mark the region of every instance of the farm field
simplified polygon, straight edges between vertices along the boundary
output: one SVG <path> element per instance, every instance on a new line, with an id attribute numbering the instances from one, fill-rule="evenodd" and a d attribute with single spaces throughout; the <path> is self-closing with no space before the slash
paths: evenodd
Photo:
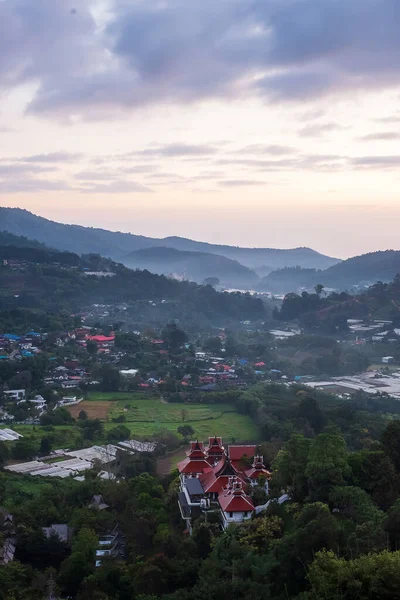
<path id="1" fill-rule="evenodd" d="M 88 406 L 92 403 L 99 407 L 103 402 L 109 407 L 108 422 L 105 429 L 116 425 L 110 421 L 122 415 L 127 419 L 124 423 L 130 430 L 132 437 L 144 437 L 153 435 L 156 430 L 167 429 L 176 432 L 178 427 L 182 425 L 190 425 L 194 430 L 197 437 L 204 439 L 215 433 L 222 435 L 229 443 L 233 440 L 242 441 L 257 441 L 258 437 L 257 428 L 249 416 L 237 414 L 233 406 L 225 404 L 170 404 L 162 403 L 160 398 L 147 396 L 135 393 L 111 394 L 96 393 L 91 395 L 90 400 L 86 401 Z M 82 410 L 84 402 L 78 406 Z"/>
<path id="2" fill-rule="evenodd" d="M 91 401 L 85 400 L 80 403 L 66 408 L 74 419 L 78 418 L 79 414 L 82 410 L 86 412 L 89 419 L 99 419 L 103 421 L 107 421 L 110 411 L 114 403 L 107 401 Z"/>

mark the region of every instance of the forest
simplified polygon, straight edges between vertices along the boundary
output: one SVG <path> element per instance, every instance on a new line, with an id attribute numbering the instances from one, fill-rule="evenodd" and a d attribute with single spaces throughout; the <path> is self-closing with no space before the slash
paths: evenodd
<path id="1" fill-rule="evenodd" d="M 264 418 L 260 449 L 273 473 L 270 495 L 278 497 L 284 489 L 291 499 L 283 505 L 274 503 L 248 523 L 221 531 L 217 513 L 202 514 L 195 522 L 192 537 L 184 532 L 176 501 L 178 486 L 177 471 L 161 479 L 156 475 L 155 461 L 151 456 L 141 455 L 120 459 L 115 471 L 121 479 L 117 482 L 100 480 L 93 471 L 87 474 L 84 482 L 24 477 L 3 472 L 0 476 L 1 515 L 12 514 L 17 546 L 16 561 L 0 567 L 0 600 L 37 600 L 45 598 L 50 585 L 56 597 L 101 600 L 183 600 L 224 599 L 318 600 L 395 598 L 400 580 L 400 421 L 394 419 L 395 403 L 380 404 L 364 397 L 355 398 L 351 404 L 323 394 L 312 395 L 300 388 L 291 390 L 272 383 L 266 390 L 260 386 L 246 392 L 238 401 L 257 421 Z M 117 528 L 123 542 L 123 552 L 119 557 L 102 559 L 96 568 L 96 552 L 101 538 Z M 46 536 L 44 529 L 55 523 L 67 525 L 71 536 L 62 542 L 56 535 Z M 106 508 L 101 511 L 93 505 L 93 497 L 101 495 Z"/>

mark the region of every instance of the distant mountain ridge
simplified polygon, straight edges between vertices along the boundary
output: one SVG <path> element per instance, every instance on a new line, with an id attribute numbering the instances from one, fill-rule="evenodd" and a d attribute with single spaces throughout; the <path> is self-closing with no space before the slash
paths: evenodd
<path id="1" fill-rule="evenodd" d="M 126 266 L 133 268 L 146 269 L 152 272 L 166 275 L 170 274 L 201 283 L 208 278 L 217 278 L 223 287 L 238 287 L 243 289 L 258 286 L 259 278 L 255 272 L 236 261 L 221 255 L 201 252 L 184 251 L 162 246 L 137 250 L 124 257 L 123 262 Z"/>
<path id="2" fill-rule="evenodd" d="M 234 246 L 211 244 L 178 237 L 169 237 L 161 239 L 82 226 L 61 224 L 36 215 L 24 209 L 12 208 L 0 208 L 0 230 L 4 230 L 19 236 L 25 236 L 57 249 L 72 251 L 80 254 L 97 253 L 117 260 L 121 260 L 130 253 L 136 250 L 154 247 L 168 247 L 183 251 L 202 252 L 220 255 L 238 261 L 248 268 L 253 269 L 267 265 L 271 270 L 289 266 L 323 269 L 337 263 L 339 259 L 332 258 L 319 253 L 309 248 L 286 249 L 256 248 L 243 248 Z"/>
<path id="3" fill-rule="evenodd" d="M 311 288 L 318 284 L 322 284 L 326 287 L 340 289 L 338 290 L 350 289 L 355 286 L 363 286 L 368 287 L 377 281 L 390 282 L 400 271 L 400 251 L 392 250 L 386 250 L 369 253 L 347 259 L 324 270 L 293 268 L 287 268 L 274 271 L 262 278 L 258 287 L 259 291 L 268 291 L 284 293 L 302 288 Z"/>

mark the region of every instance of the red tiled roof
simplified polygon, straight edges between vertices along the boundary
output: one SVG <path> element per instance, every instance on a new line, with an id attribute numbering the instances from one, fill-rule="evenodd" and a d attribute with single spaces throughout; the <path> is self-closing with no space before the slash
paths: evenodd
<path id="1" fill-rule="evenodd" d="M 193 460 L 189 457 L 177 464 L 180 473 L 188 474 L 193 473 L 203 473 L 206 471 L 211 470 L 211 466 L 206 459 L 197 460 Z"/>
<path id="2" fill-rule="evenodd" d="M 206 450 L 208 454 L 221 455 L 223 454 L 224 450 L 224 448 L 222 444 L 222 438 L 220 437 L 210 437 L 209 440 L 209 444 Z"/>
<path id="3" fill-rule="evenodd" d="M 255 468 L 254 467 L 244 472 L 249 479 L 256 479 L 261 476 L 266 477 L 267 479 L 271 478 L 271 472 L 264 468 L 263 469 Z"/>
<path id="4" fill-rule="evenodd" d="M 256 449 L 256 445 L 229 445 L 228 450 L 229 456 L 232 461 L 240 461 L 245 455 L 251 458 L 254 457 Z"/>
<path id="5" fill-rule="evenodd" d="M 235 512 L 254 511 L 255 507 L 250 497 L 243 493 L 238 496 L 230 491 L 225 494 L 221 494 L 218 499 L 221 509 L 225 512 Z"/>
<path id="6" fill-rule="evenodd" d="M 115 336 L 114 335 L 112 336 L 97 335 L 93 336 L 88 336 L 87 339 L 91 341 L 100 342 L 110 342 L 115 340 Z"/>

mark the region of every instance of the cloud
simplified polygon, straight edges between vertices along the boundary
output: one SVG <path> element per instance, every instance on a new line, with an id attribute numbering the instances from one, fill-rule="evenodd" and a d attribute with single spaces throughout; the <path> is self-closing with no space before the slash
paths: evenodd
<path id="1" fill-rule="evenodd" d="M 108 181 L 116 176 L 106 171 L 105 172 L 99 171 L 83 171 L 78 173 L 74 176 L 76 180 L 91 181 L 98 181 L 96 180 L 104 181 Z"/>
<path id="2" fill-rule="evenodd" d="M 342 129 L 342 127 L 336 123 L 317 123 L 306 126 L 299 130 L 299 135 L 303 137 L 321 137 L 330 132 Z"/>
<path id="3" fill-rule="evenodd" d="M 11 176 L 28 174 L 35 173 L 54 172 L 54 167 L 48 166 L 49 167 L 44 166 L 32 165 L 21 163 L 16 163 L 0 162 L 0 176 Z"/>
<path id="4" fill-rule="evenodd" d="M 267 185 L 265 184 L 267 183 L 253 180 L 244 180 L 238 179 L 236 180 L 223 180 L 218 182 L 219 186 L 230 187 L 243 187 L 256 186 Z"/>
<path id="5" fill-rule="evenodd" d="M 41 154 L 22 157 L 17 160 L 24 162 L 41 163 L 58 163 L 73 162 L 80 159 L 83 155 L 79 153 L 59 152 L 55 152 L 53 153 Z"/>
<path id="6" fill-rule="evenodd" d="M 293 154 L 299 151 L 294 148 L 289 146 L 281 145 L 272 145 L 254 144 L 242 148 L 233 152 L 236 154 L 254 154 L 261 155 L 265 154 L 270 155 L 282 155 Z"/>
<path id="7" fill-rule="evenodd" d="M 400 133 L 398 132 L 376 132 L 378 133 L 373 133 L 362 136 L 358 138 L 361 141 L 385 141 L 396 140 L 400 139 Z"/>
<path id="8" fill-rule="evenodd" d="M 51 116 L 90 119 L 105 115 L 118 116 L 122 111 L 145 105 L 173 103 L 191 103 L 213 98 L 247 98 L 252 95 L 275 101 L 307 101 L 331 94 L 347 94 L 356 90 L 392 88 L 400 85 L 400 64 L 398 58 L 400 50 L 400 3 L 396 0 L 323 0 L 219 0 L 205 0 L 189 3 L 185 0 L 167 0 L 159 2 L 108 0 L 108 11 L 104 12 L 102 0 L 80 0 L 78 9 L 75 0 L 1 0 L 0 7 L 2 34 L 0 40 L 0 87 L 9 90 L 28 84 L 35 90 L 27 111 L 47 117 Z"/>
<path id="9" fill-rule="evenodd" d="M 63 181 L 59 181 L 43 180 L 35 178 L 28 178 L 30 177 L 14 179 L 14 178 L 1 180 L 1 173 L 0 176 L 0 194 L 22 193 L 27 192 L 32 193 L 50 191 L 68 191 L 73 189 L 69 184 Z"/>
<path id="10" fill-rule="evenodd" d="M 126 181 L 113 181 L 115 182 L 92 184 L 85 187 L 81 187 L 79 191 L 86 194 L 96 193 L 115 194 L 142 193 L 150 193 L 153 191 L 148 187 L 134 182 Z"/>
<path id="11" fill-rule="evenodd" d="M 400 165 L 400 155 L 388 155 L 384 156 L 368 156 L 356 157 L 350 160 L 351 164 L 356 167 L 374 168 L 381 169 L 387 169 L 398 168 Z"/>
<path id="12" fill-rule="evenodd" d="M 131 156 L 161 157 L 169 157 L 173 158 L 178 157 L 186 157 L 208 156 L 218 152 L 218 148 L 212 145 L 200 144 L 200 145 L 181 143 L 174 143 L 170 144 L 141 150 L 131 153 Z"/>

